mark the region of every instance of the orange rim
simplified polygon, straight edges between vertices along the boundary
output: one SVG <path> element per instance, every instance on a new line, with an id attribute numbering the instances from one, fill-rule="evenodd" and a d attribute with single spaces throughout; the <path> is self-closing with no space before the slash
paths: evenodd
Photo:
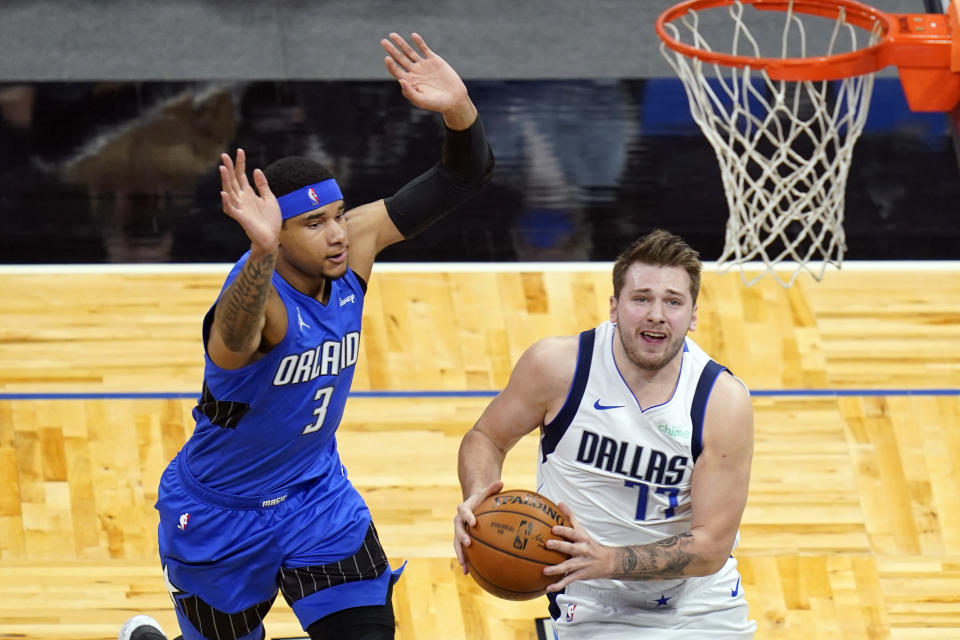
<path id="1" fill-rule="evenodd" d="M 952 38 L 945 14 L 889 14 L 854 0 L 793 0 L 793 12 L 837 19 L 841 9 L 846 10 L 846 22 L 869 32 L 879 25 L 880 42 L 856 51 L 833 55 L 803 58 L 774 58 L 745 56 L 704 51 L 677 41 L 666 31 L 665 25 L 676 20 L 691 11 L 710 9 L 732 5 L 735 0 L 687 0 L 664 11 L 656 20 L 656 31 L 666 46 L 683 55 L 722 66 L 763 70 L 774 80 L 800 81 L 807 80 L 834 80 L 872 73 L 889 65 L 935 67 L 950 74 L 950 53 Z M 789 0 L 741 0 L 742 4 L 763 10 L 788 11 Z M 910 31 L 910 21 L 920 18 L 932 27 L 924 32 Z"/>

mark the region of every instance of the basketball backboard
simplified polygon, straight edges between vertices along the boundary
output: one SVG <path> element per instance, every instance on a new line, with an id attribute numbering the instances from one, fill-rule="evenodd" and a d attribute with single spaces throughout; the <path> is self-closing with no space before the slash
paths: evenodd
<path id="1" fill-rule="evenodd" d="M 960 169 L 960 104 L 947 114 L 950 124 L 958 165 L 958 169 Z M 945 13 L 951 1 L 952 0 L 922 0 L 923 11 L 927 13 Z"/>

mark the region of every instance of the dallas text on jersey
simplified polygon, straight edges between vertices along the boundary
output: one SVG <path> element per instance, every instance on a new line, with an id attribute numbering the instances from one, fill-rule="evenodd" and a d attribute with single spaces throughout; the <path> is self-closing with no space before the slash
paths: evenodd
<path id="1" fill-rule="evenodd" d="M 603 470 L 648 483 L 660 485 L 677 485 L 681 483 L 685 475 L 688 457 L 679 455 L 668 458 L 666 454 L 656 449 L 647 448 L 624 441 L 618 442 L 611 438 L 599 435 L 588 430 L 583 430 L 577 457 L 578 462 L 589 464 Z"/>

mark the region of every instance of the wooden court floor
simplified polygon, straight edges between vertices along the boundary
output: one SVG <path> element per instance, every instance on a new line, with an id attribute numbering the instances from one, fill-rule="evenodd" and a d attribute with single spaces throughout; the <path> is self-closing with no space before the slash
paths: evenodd
<path id="1" fill-rule="evenodd" d="M 756 451 L 738 558 L 752 615 L 763 639 L 960 639 L 960 270 L 932 265 L 927 270 L 831 270 L 819 284 L 805 277 L 788 290 L 767 279 L 748 289 L 737 274 L 705 273 L 695 340 L 755 389 Z M 139 612 L 150 613 L 176 636 L 176 624 L 157 562 L 154 503 L 159 475 L 193 427 L 190 413 L 201 382 L 200 319 L 218 291 L 224 270 L 89 273 L 68 269 L 52 272 L 0 274 L 0 638 L 96 640 L 114 638 L 122 621 Z M 461 392 L 499 389 L 522 350 L 541 336 L 577 333 L 607 318 L 610 275 L 605 268 L 572 270 L 417 272 L 378 268 L 372 278 L 354 391 L 338 436 L 342 458 L 371 509 L 392 562 L 410 562 L 394 595 L 401 640 L 536 638 L 534 619 L 545 614 L 545 603 L 497 601 L 457 572 L 451 544 L 452 519 L 458 499 L 456 447 L 490 398 Z M 507 488 L 534 487 L 536 438 L 523 439 L 506 461 Z M 279 601 L 267 620 L 268 638 L 303 636 L 287 606 Z M 446 396 L 371 395 L 370 391 L 448 391 Z"/>

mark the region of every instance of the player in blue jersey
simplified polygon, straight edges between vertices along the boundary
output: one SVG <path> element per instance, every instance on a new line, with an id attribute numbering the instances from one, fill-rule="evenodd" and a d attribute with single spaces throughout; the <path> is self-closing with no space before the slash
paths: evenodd
<path id="1" fill-rule="evenodd" d="M 186 640 L 259 640 L 265 637 L 263 618 L 281 592 L 311 638 L 393 639 L 395 627 L 390 591 L 401 570 L 390 568 L 365 503 L 350 482 L 338 455 L 335 436 L 349 391 L 358 353 L 364 295 L 375 257 L 383 248 L 416 234 L 482 189 L 492 175 L 493 158 L 475 107 L 457 73 L 415 33 L 412 46 L 394 32 L 380 43 L 388 53 L 385 64 L 413 105 L 441 113 L 447 129 L 440 162 L 388 198 L 346 211 L 337 181 L 323 166 L 303 158 L 283 158 L 247 177 L 244 152 L 238 149 L 235 161 L 224 153 L 220 169 L 222 210 L 243 227 L 251 246 L 229 273 L 218 298 L 203 321 L 205 365 L 202 394 L 194 411 L 196 429 L 164 473 L 159 488 L 159 547 L 164 577 L 174 602 L 181 631 Z M 140 618 L 125 627 L 120 639 L 151 638 L 160 626 Z"/>
<path id="2" fill-rule="evenodd" d="M 530 431 L 541 429 L 537 491 L 558 504 L 571 526 L 553 528 L 564 541 L 547 541 L 545 546 L 571 555 L 568 560 L 543 570 L 557 580 L 550 588 L 550 613 L 558 639 L 694 638 L 752 639 L 756 625 L 750 618 L 733 551 L 747 497 L 753 446 L 752 405 L 745 385 L 707 355 L 687 334 L 696 328 L 701 266 L 697 253 L 678 237 L 657 229 L 628 247 L 615 261 L 609 321 L 578 335 L 547 338 L 531 346 L 519 359 L 508 383 L 462 440 L 458 469 L 464 498 L 454 520 L 456 555 L 466 573 L 464 547 L 471 544 L 469 529 L 477 523 L 473 511 L 481 501 L 502 488 L 501 471 L 506 452 Z"/>

